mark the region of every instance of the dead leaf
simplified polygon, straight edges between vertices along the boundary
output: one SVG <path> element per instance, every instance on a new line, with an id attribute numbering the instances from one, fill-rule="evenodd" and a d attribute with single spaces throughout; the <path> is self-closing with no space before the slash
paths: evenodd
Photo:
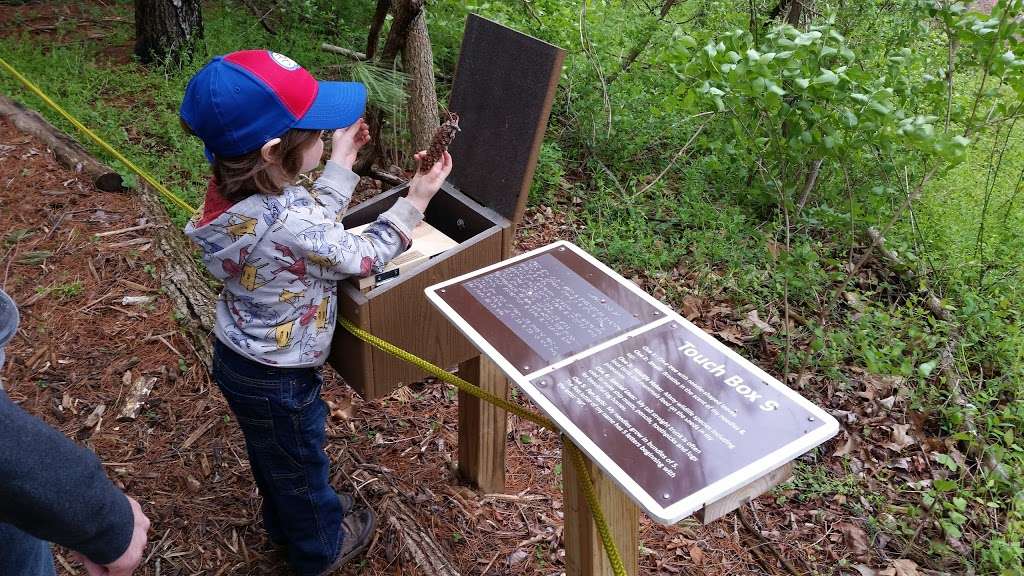
<path id="1" fill-rule="evenodd" d="M 859 439 L 854 435 L 847 433 L 847 441 L 832 455 L 839 457 L 850 455 L 859 451 L 860 445 Z"/>
<path id="2" fill-rule="evenodd" d="M 862 576 L 877 576 L 878 572 L 874 569 L 868 566 L 862 564 L 858 564 L 853 566 L 858 572 Z"/>
<path id="3" fill-rule="evenodd" d="M 862 528 L 850 523 L 842 522 L 835 524 L 835 528 L 842 534 L 844 542 L 852 554 L 857 557 L 863 557 L 869 552 L 867 534 Z"/>
<path id="4" fill-rule="evenodd" d="M 718 336 L 727 341 L 741 346 L 745 341 L 742 332 L 735 326 L 730 325 L 716 332 L 715 332 Z"/>
<path id="5" fill-rule="evenodd" d="M 896 452 L 900 452 L 904 449 L 916 443 L 916 440 L 907 433 L 912 425 L 906 424 L 895 424 L 891 426 L 892 430 L 891 442 L 882 445 Z"/>
<path id="6" fill-rule="evenodd" d="M 748 323 L 758 328 L 763 332 L 769 334 L 777 332 L 773 327 L 759 318 L 758 310 L 751 310 L 747 315 L 746 320 Z"/>
<path id="7" fill-rule="evenodd" d="M 522 550 L 517 550 L 509 555 L 507 559 L 508 566 L 513 566 L 521 563 L 529 557 L 528 553 Z"/>
<path id="8" fill-rule="evenodd" d="M 100 404 L 92 411 L 86 419 L 83 425 L 84 428 L 92 428 L 98 424 L 102 416 L 105 412 L 106 408 L 105 404 Z"/>
<path id="9" fill-rule="evenodd" d="M 700 316 L 701 302 L 696 296 L 688 295 L 683 298 L 682 305 L 683 316 L 692 321 Z"/>
<path id="10" fill-rule="evenodd" d="M 351 420 L 354 415 L 354 406 L 351 399 L 345 399 L 338 403 L 331 401 L 327 401 L 331 417 L 347 421 Z"/>
<path id="11" fill-rule="evenodd" d="M 691 559 L 696 566 L 702 566 L 705 556 L 704 552 L 696 544 L 690 547 L 688 551 Z"/>
<path id="12" fill-rule="evenodd" d="M 898 559 L 893 561 L 892 567 L 895 569 L 895 576 L 921 576 L 918 570 L 918 566 L 914 561 L 907 559 Z"/>

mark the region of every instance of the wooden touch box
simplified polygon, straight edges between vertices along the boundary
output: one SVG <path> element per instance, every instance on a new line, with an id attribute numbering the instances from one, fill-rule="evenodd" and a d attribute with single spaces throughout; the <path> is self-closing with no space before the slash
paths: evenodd
<path id="1" fill-rule="evenodd" d="M 457 242 L 457 246 L 364 293 L 350 282 L 338 283 L 339 315 L 363 329 L 447 370 L 480 354 L 425 298 L 424 288 L 511 257 L 516 224 L 521 219 L 560 74 L 564 50 L 472 14 L 467 21 L 448 109 L 459 114 L 461 130 L 450 149 L 454 162 L 453 172 L 428 207 L 424 220 Z M 383 397 L 401 386 L 423 379 L 426 373 L 359 340 L 338 325 L 328 361 L 351 386 L 367 399 Z M 371 222 L 408 192 L 403 184 L 355 207 L 342 221 L 348 229 Z"/>

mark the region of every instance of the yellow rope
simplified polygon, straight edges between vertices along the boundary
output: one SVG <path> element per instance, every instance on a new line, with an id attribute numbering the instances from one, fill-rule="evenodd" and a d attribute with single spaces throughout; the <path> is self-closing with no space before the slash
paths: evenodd
<path id="1" fill-rule="evenodd" d="M 595 488 L 583 455 L 571 440 L 565 439 L 564 443 L 573 460 L 573 465 L 579 475 L 582 488 L 604 548 L 614 573 L 618 576 L 626 575 L 626 571 L 616 546 L 611 536 L 609 528 L 598 500 Z"/>
<path id="2" fill-rule="evenodd" d="M 354 336 L 388 353 L 412 364 L 441 380 L 455 386 L 462 391 L 486 401 L 550 430 L 558 431 L 557 426 L 551 420 L 540 414 L 530 411 L 492 394 L 473 384 L 363 330 L 344 318 L 339 318 L 339 323 Z M 582 488 L 604 548 L 616 576 L 627 576 L 621 557 L 613 540 L 598 500 L 591 476 L 582 455 L 576 446 L 569 439 L 564 439 L 567 450 L 572 456 L 574 467 L 577 471 Z"/>
<path id="3" fill-rule="evenodd" d="M 421 358 L 363 330 L 344 318 L 339 318 L 339 323 L 347 330 L 358 338 L 388 353 L 416 366 L 439 379 L 455 386 L 460 390 L 497 406 L 522 418 L 535 423 L 544 428 L 558 432 L 559 430 L 555 423 L 543 415 L 530 411 L 493 394 Z"/>
<path id="4" fill-rule="evenodd" d="M 192 214 L 197 210 L 165 187 L 153 177 L 124 156 L 60 106 L 55 102 L 32 82 L 0 57 L 0 65 L 47 104 L 95 142 L 102 148 L 130 169 L 136 173 L 160 193 L 176 205 Z"/>
<path id="5" fill-rule="evenodd" d="M 506 410 L 549 430 L 559 431 L 555 423 L 543 415 L 524 409 L 418 357 L 359 328 L 344 318 L 339 318 L 340 324 L 356 337 L 386 352 L 413 364 L 439 379 L 455 386 L 460 390 Z M 124 156 L 60 106 L 12 66 L 0 57 L 0 65 L 47 104 L 114 157 L 138 175 L 172 202 L 190 213 L 197 210 L 164 186 L 148 173 Z M 628 576 L 613 540 L 598 501 L 592 480 L 582 455 L 571 441 L 565 440 L 579 476 L 584 494 L 590 508 L 603 545 L 616 576 Z"/>

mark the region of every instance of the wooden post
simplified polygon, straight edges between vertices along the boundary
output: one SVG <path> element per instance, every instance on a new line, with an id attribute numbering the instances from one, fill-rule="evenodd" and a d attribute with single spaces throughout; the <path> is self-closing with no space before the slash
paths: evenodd
<path id="1" fill-rule="evenodd" d="M 570 451 L 574 449 L 565 445 L 571 441 L 563 436 L 562 464 L 563 468 L 565 567 L 567 576 L 613 576 L 613 571 L 604 548 L 580 482 L 579 472 L 575 469 Z M 634 576 L 638 575 L 639 545 L 639 508 L 620 488 L 583 454 L 603 513 L 627 574 Z"/>
<path id="2" fill-rule="evenodd" d="M 487 402 L 460 391 L 458 395 L 459 424 L 458 429 L 458 462 L 460 475 L 474 484 L 486 493 L 500 493 L 505 491 L 505 455 L 507 423 L 507 412 Z M 486 357 L 479 356 L 459 364 L 459 376 L 499 397 L 507 399 L 509 390 L 508 381 L 499 368 Z"/>

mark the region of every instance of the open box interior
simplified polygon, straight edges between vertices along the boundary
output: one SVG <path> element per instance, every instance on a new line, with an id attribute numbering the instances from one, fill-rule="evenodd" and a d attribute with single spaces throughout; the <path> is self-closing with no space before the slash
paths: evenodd
<path id="1" fill-rule="evenodd" d="M 403 283 L 423 269 L 428 268 L 494 234 L 500 234 L 502 229 L 508 226 L 508 221 L 492 210 L 482 206 L 446 182 L 429 204 L 423 219 L 428 223 L 460 245 L 413 267 L 394 279 L 386 281 L 366 292 L 362 292 L 350 282 L 341 282 L 340 286 L 349 296 L 358 301 L 372 298 Z M 343 224 L 348 229 L 372 222 L 397 202 L 397 198 L 406 196 L 409 184 L 404 184 L 383 193 L 357 206 L 344 217 Z"/>

